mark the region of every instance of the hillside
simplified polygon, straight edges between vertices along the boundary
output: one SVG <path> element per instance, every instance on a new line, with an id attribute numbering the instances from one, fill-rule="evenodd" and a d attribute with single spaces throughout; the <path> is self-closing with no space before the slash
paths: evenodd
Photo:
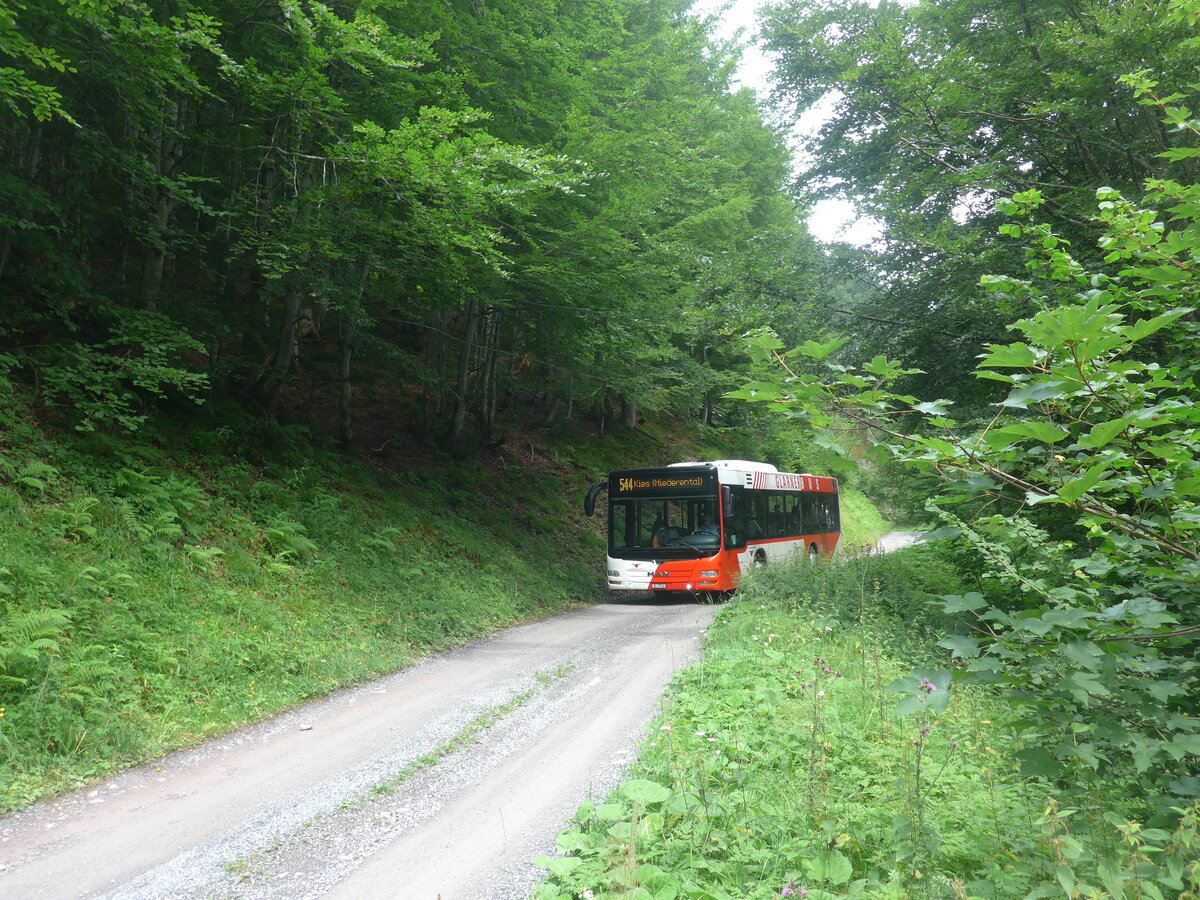
<path id="1" fill-rule="evenodd" d="M 0 594 L 5 602 L 0 652 L 0 737 L 6 764 L 1 804 L 6 809 L 259 718 L 310 697 L 404 666 L 420 656 L 517 623 L 602 599 L 603 519 L 584 519 L 579 502 L 586 486 L 610 468 L 730 454 L 734 445 L 708 428 L 614 428 L 600 440 L 593 424 L 576 421 L 552 430 L 533 430 L 485 455 L 454 461 L 415 444 L 396 445 L 389 456 L 341 455 L 306 439 L 298 429 L 235 435 L 226 429 L 188 431 L 159 422 L 158 438 L 121 439 L 46 429 L 25 406 L 0 431 Z"/>

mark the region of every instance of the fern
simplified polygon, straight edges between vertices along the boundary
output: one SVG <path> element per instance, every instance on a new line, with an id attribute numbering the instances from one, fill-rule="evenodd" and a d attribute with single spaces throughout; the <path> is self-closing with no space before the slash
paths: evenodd
<path id="1" fill-rule="evenodd" d="M 15 471 L 11 477 L 11 481 L 17 488 L 31 488 L 41 493 L 45 493 L 49 488 L 60 476 L 59 470 L 50 464 L 35 460 L 26 463 Z"/>
<path id="2" fill-rule="evenodd" d="M 58 608 L 37 608 L 12 611 L 5 617 L 0 642 L 0 674 L 5 675 L 7 681 L 22 684 L 28 683 L 27 673 L 31 673 L 40 668 L 43 660 L 60 650 L 59 640 L 71 622 L 72 610 Z"/>
<path id="3" fill-rule="evenodd" d="M 211 572 L 215 570 L 218 561 L 225 551 L 218 547 L 204 547 L 189 544 L 184 547 L 184 552 L 195 568 L 205 572 Z"/>
<path id="4" fill-rule="evenodd" d="M 70 500 L 60 512 L 61 520 L 57 530 L 64 538 L 77 542 L 84 542 L 96 539 L 98 532 L 92 510 L 100 503 L 100 499 L 90 494 Z"/>
<path id="5" fill-rule="evenodd" d="M 317 544 L 307 537 L 307 530 L 303 525 L 291 519 L 281 517 L 273 521 L 263 529 L 264 537 L 277 562 L 293 557 L 304 557 L 315 553 L 318 548 Z"/>
<path id="6" fill-rule="evenodd" d="M 101 702 L 111 698 L 113 685 L 120 674 L 110 661 L 110 650 L 98 645 L 88 645 L 78 649 L 64 665 L 57 670 L 52 696 L 60 703 L 73 705 L 82 711 L 95 702 Z"/>

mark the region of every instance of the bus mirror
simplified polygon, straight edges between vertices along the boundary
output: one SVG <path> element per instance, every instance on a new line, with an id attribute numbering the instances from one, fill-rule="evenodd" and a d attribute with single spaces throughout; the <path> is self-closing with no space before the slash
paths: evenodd
<path id="1" fill-rule="evenodd" d="M 721 490 L 722 508 L 724 518 L 729 519 L 734 516 L 734 499 L 731 487 L 727 485 L 722 485 Z"/>
<path id="2" fill-rule="evenodd" d="M 600 492 L 607 488 L 607 481 L 595 483 L 588 491 L 585 497 L 584 504 L 584 511 L 586 516 L 590 517 L 594 516 L 596 503 L 597 498 Z"/>

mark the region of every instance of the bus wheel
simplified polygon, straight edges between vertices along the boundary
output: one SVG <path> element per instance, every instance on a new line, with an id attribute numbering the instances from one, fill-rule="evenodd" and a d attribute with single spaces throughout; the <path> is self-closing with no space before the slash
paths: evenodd
<path id="1" fill-rule="evenodd" d="M 817 562 L 819 554 L 817 546 L 814 544 L 810 544 L 808 551 L 808 560 L 811 564 Z"/>
<path id="2" fill-rule="evenodd" d="M 767 564 L 767 559 L 765 554 L 762 550 L 758 550 L 754 557 L 752 565 L 757 568 L 765 568 Z"/>

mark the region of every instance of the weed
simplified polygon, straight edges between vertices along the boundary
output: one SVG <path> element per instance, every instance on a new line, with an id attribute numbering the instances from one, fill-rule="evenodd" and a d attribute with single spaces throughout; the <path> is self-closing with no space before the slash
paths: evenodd
<path id="1" fill-rule="evenodd" d="M 1020 776 L 1002 698 L 979 686 L 956 685 L 920 598 L 933 587 L 927 552 L 918 551 L 889 560 L 851 560 L 842 565 L 764 573 L 717 615 L 701 661 L 677 677 L 628 782 L 604 803 L 581 806 L 574 826 L 558 837 L 564 858 L 539 860 L 549 873 L 536 898 L 656 896 L 738 898 L 886 898 L 1165 897 L 1195 883 L 1198 811 L 1183 812 L 1174 831 L 1139 826 L 1116 817 L 1113 797 L 1092 811 L 1062 809 L 1050 797 L 1047 783 Z M 631 796 L 629 785 L 659 785 L 654 804 Z"/>

